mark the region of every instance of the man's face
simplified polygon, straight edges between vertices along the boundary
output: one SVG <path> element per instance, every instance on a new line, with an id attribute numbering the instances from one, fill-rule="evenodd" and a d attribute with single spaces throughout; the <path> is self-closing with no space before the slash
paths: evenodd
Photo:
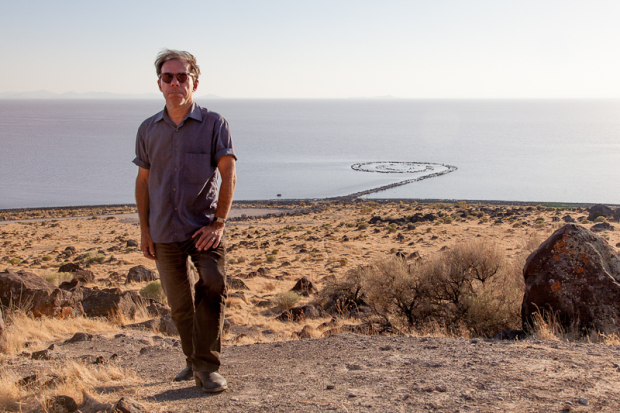
<path id="1" fill-rule="evenodd" d="M 170 83 L 166 83 L 161 79 L 158 80 L 159 89 L 163 94 L 166 100 L 167 104 L 173 107 L 182 106 L 193 102 L 192 94 L 196 89 L 198 85 L 198 80 L 195 80 L 192 76 L 188 76 L 186 81 L 184 83 L 180 83 L 176 76 L 175 76 Z M 169 73 L 173 74 L 184 73 L 189 73 L 189 64 L 176 60 L 171 60 L 164 63 L 161 69 L 161 73 Z"/>

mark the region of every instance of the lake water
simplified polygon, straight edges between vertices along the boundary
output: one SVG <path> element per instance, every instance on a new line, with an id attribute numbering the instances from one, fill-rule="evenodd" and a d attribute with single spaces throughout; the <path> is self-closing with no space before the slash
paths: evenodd
<path id="1" fill-rule="evenodd" d="M 452 165 L 458 168 L 455 172 L 370 195 L 378 198 L 453 199 L 546 202 L 594 202 L 620 204 L 620 193 L 613 188 L 620 174 L 620 101 L 598 100 L 256 100 L 219 99 L 197 102 L 223 115 L 229 122 L 239 160 L 237 164 L 238 183 L 235 200 L 253 200 L 303 198 L 341 196 L 412 178 L 407 174 L 390 174 L 355 171 L 350 166 L 356 163 L 382 161 L 427 162 Z M 142 121 L 163 108 L 163 101 L 24 100 L 0 101 L 0 209 L 31 207 L 134 203 L 133 188 L 137 167 L 132 164 L 136 129 Z"/>

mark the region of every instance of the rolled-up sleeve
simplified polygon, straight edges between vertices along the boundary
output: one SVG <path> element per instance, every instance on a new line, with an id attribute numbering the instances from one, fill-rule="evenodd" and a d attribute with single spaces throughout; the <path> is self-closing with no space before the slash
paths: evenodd
<path id="1" fill-rule="evenodd" d="M 136 139 L 136 146 L 135 150 L 136 156 L 133 160 L 133 163 L 142 168 L 146 169 L 150 169 L 150 162 L 146 148 L 145 125 L 144 123 L 139 127 Z"/>
<path id="2" fill-rule="evenodd" d="M 228 122 L 221 117 L 214 126 L 214 144 L 213 157 L 212 161 L 214 166 L 217 166 L 222 156 L 230 155 L 237 159 L 234 149 L 230 132 Z"/>

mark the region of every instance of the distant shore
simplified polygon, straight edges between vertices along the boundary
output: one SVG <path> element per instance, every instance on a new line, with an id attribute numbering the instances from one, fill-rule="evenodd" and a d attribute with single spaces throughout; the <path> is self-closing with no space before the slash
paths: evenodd
<path id="1" fill-rule="evenodd" d="M 297 199 L 249 200 L 234 201 L 229 217 L 233 220 L 243 219 L 250 217 L 272 216 L 280 214 L 287 215 L 309 212 L 315 207 L 328 203 L 354 204 L 368 202 L 374 202 L 378 204 L 395 203 L 414 204 L 459 203 L 497 205 L 526 206 L 534 206 L 541 205 L 546 207 L 565 208 L 579 207 L 588 208 L 597 204 L 595 203 L 548 202 L 459 199 L 427 199 L 397 198 L 375 199 L 345 197 Z M 38 221 L 51 219 L 96 217 L 103 218 L 111 216 L 133 222 L 137 222 L 136 204 L 108 204 L 102 205 L 65 206 L 0 209 L 0 224 L 18 221 Z M 613 207 L 620 207 L 620 204 L 609 204 L 604 204 Z"/>

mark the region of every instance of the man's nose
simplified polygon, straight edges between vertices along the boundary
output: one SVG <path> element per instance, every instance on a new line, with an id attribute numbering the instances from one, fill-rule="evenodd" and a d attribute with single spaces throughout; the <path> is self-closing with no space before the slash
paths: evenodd
<path id="1" fill-rule="evenodd" d="M 179 86 L 180 84 L 179 79 L 178 81 L 177 76 L 173 76 L 173 78 L 171 82 L 171 85 L 174 85 Z"/>

